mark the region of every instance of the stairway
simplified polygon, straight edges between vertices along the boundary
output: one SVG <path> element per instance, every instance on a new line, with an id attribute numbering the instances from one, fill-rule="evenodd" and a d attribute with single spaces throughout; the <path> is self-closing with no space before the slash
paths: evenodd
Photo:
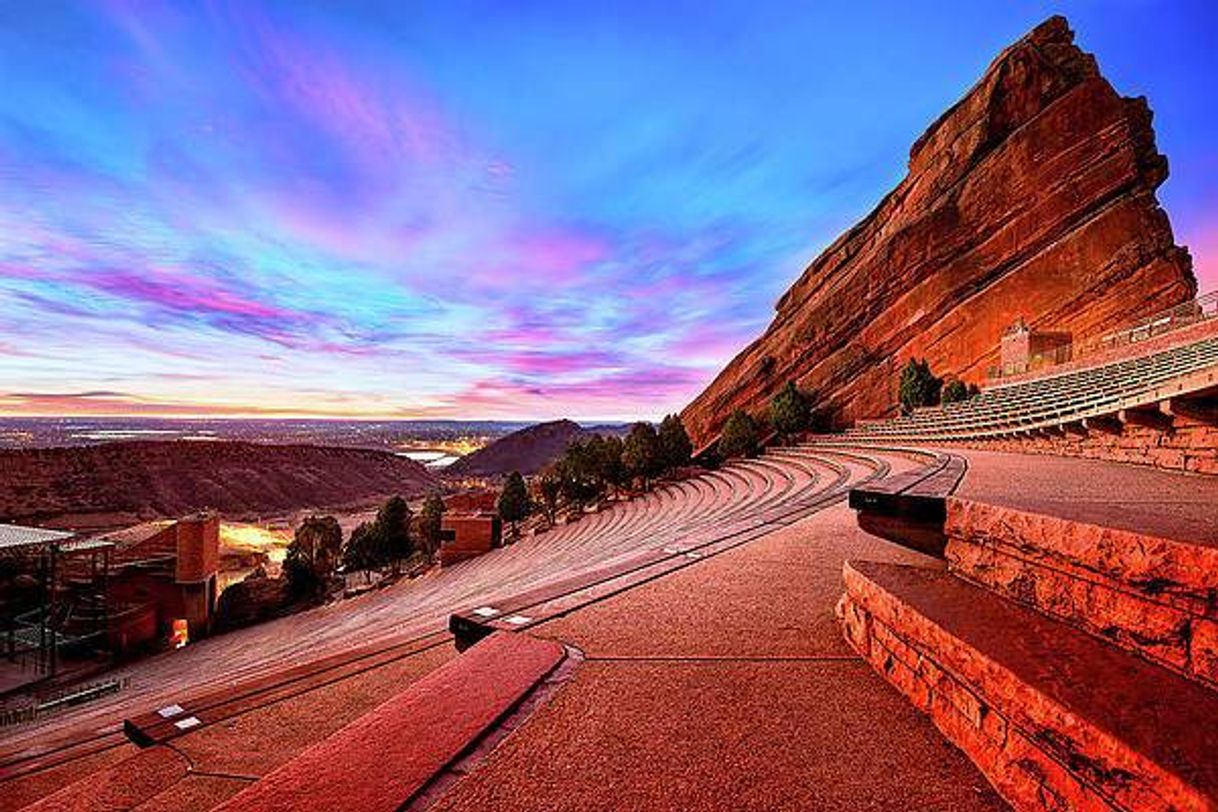
<path id="1" fill-rule="evenodd" d="M 954 498 L 945 498 L 946 571 L 857 561 L 844 566 L 845 593 L 838 608 L 847 642 L 977 764 L 1013 807 L 1022 810 L 1218 810 L 1218 549 L 1209 544 L 1116 529 Z"/>

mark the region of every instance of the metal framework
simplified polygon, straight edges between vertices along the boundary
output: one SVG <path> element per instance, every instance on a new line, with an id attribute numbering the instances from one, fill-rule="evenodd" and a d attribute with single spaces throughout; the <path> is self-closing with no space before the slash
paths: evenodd
<path id="1" fill-rule="evenodd" d="M 75 533 L 12 525 L 0 525 L 0 574 L 7 579 L 7 588 L 0 603 L 0 632 L 3 636 L 4 658 L 8 663 L 23 669 L 32 661 L 37 678 L 55 676 L 59 671 L 62 654 L 66 651 L 82 655 L 108 650 L 109 613 L 107 581 L 113 542 L 78 538 Z"/>

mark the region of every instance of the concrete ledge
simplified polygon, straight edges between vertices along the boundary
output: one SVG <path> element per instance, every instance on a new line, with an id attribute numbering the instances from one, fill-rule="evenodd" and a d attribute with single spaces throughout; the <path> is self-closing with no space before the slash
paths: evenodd
<path id="1" fill-rule="evenodd" d="M 1218 685 L 1218 547 L 1102 526 L 954 497 L 948 503 L 946 558 L 953 573 L 1210 685 Z"/>
<path id="2" fill-rule="evenodd" d="M 400 694 L 304 752 L 217 808 L 229 812 L 238 810 L 263 812 L 344 809 L 392 812 L 407 803 L 437 775 L 510 711 L 564 659 L 564 649 L 558 644 L 517 634 L 497 633 L 435 671 Z"/>
<path id="3" fill-rule="evenodd" d="M 846 592 L 839 607 L 847 640 L 886 679 L 932 719 L 941 732 L 968 755 L 1017 810 L 1218 810 L 1218 695 L 1201 686 L 1049 618 L 936 570 L 866 562 L 849 562 L 844 569 Z"/>

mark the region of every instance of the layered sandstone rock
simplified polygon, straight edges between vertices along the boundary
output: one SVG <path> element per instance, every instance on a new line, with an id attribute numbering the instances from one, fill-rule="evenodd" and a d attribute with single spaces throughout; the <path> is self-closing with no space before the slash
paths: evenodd
<path id="1" fill-rule="evenodd" d="M 1079 340 L 1189 299 L 1197 291 L 1187 251 L 1175 245 L 1169 221 L 1153 192 L 1167 176 L 1167 160 L 1156 151 L 1147 101 L 1120 97 L 1099 73 L 1094 58 L 1076 47 L 1065 19 L 1054 16 L 999 55 L 976 86 L 927 130 L 911 149 L 908 176 L 868 216 L 825 250 L 778 302 L 776 317 L 765 333 L 735 358 L 682 415 L 698 444 L 712 439 L 734 407 L 758 411 L 789 378 L 817 394 L 839 423 L 893 412 L 898 368 L 911 356 L 926 357 L 935 371 L 979 383 L 996 360 L 1001 332 L 1019 318 L 1038 328 L 1069 331 Z"/>

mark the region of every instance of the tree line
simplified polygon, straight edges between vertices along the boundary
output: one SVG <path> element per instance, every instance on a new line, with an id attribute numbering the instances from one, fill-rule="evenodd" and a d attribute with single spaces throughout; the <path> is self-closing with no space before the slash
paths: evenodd
<path id="1" fill-rule="evenodd" d="M 925 359 L 910 358 L 906 365 L 902 369 L 898 384 L 898 398 L 901 410 L 907 414 L 918 408 L 950 404 L 964 401 L 978 394 L 980 390 L 976 384 L 966 384 L 958 378 L 952 377 L 946 379 L 936 376 Z"/>
<path id="2" fill-rule="evenodd" d="M 814 408 L 815 396 L 802 390 L 791 380 L 770 401 L 768 411 L 760 419 L 741 409 L 734 410 L 723 427 L 718 444 L 718 455 L 723 458 L 748 457 L 756 454 L 767 437 L 774 436 L 787 443 L 804 431 L 828 429 L 826 416 Z M 916 408 L 961 402 L 979 394 L 980 390 L 975 384 L 967 384 L 955 377 L 942 378 L 934 375 L 927 360 L 911 358 L 901 372 L 898 384 L 898 397 L 901 410 L 907 414 Z"/>
<path id="3" fill-rule="evenodd" d="M 671 414 L 663 419 L 658 428 L 647 422 L 634 423 L 625 437 L 594 435 L 570 444 L 562 457 L 549 465 L 533 478 L 531 488 L 517 471 L 507 477 L 497 505 L 500 518 L 514 529 L 517 524 L 535 513 L 540 513 L 551 526 L 555 523 L 560 505 L 581 509 L 599 501 L 609 494 L 632 488 L 650 489 L 654 481 L 690 464 L 693 450 L 692 444 L 679 415 Z"/>
<path id="4" fill-rule="evenodd" d="M 417 556 L 429 561 L 439 548 L 445 505 L 439 494 L 431 494 L 426 499 L 416 517 L 402 496 L 393 496 L 380 507 L 374 520 L 357 525 L 344 544 L 342 529 L 334 516 L 310 516 L 301 523 L 286 551 L 283 569 L 289 598 L 293 600 L 314 599 L 323 595 L 340 567 L 346 572 L 371 570 L 389 567 L 396 576 L 404 563 Z"/>

